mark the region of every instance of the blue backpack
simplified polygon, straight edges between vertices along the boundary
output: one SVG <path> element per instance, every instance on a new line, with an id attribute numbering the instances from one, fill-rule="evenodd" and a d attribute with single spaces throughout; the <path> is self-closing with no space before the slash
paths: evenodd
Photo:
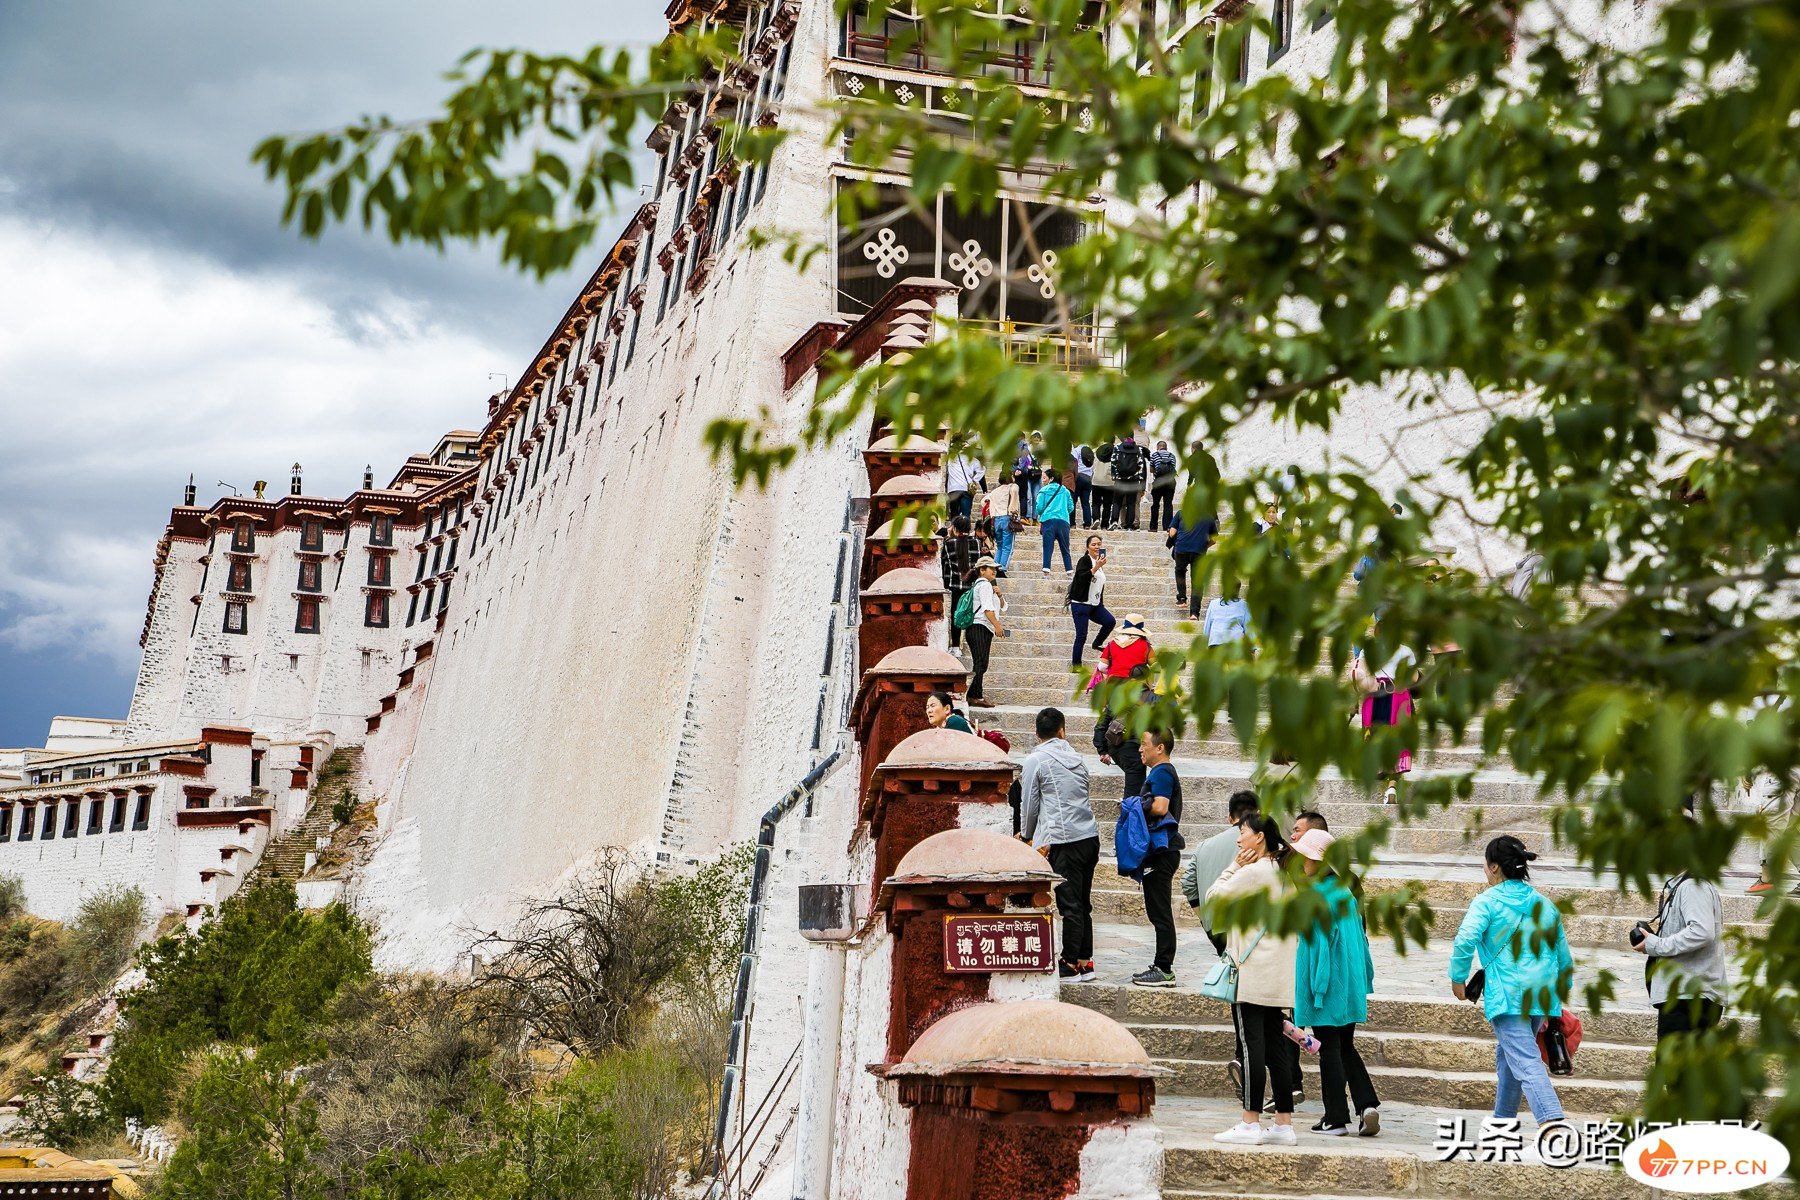
<path id="1" fill-rule="evenodd" d="M 1122 798 L 1115 829 L 1115 853 L 1119 873 L 1123 876 L 1136 879 L 1141 877 L 1143 862 L 1153 848 L 1151 835 L 1143 808 L 1141 796 L 1132 795 Z"/>

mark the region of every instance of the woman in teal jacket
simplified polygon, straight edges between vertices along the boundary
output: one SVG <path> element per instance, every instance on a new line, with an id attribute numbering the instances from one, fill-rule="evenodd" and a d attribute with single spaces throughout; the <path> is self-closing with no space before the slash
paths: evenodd
<path id="1" fill-rule="evenodd" d="M 1488 888 L 1474 898 L 1455 936 L 1449 970 L 1454 995 L 1465 1000 L 1472 961 L 1478 952 L 1484 973 L 1481 995 L 1484 1013 L 1496 1035 L 1497 1088 L 1493 1119 L 1516 1119 L 1522 1094 L 1539 1126 L 1565 1116 L 1536 1043 L 1536 1034 L 1547 1018 L 1561 1014 L 1560 996 L 1572 975 L 1573 962 L 1558 910 L 1528 883 L 1528 863 L 1536 858 L 1517 837 L 1502 835 L 1489 842 L 1485 853 Z"/>
<path id="2" fill-rule="evenodd" d="M 1379 1133 L 1379 1098 L 1354 1042 L 1355 1027 L 1368 1019 L 1367 999 L 1372 989 L 1373 966 L 1367 935 L 1354 894 L 1322 860 L 1334 837 L 1324 829 L 1312 828 L 1292 843 L 1301 860 L 1301 868 L 1327 906 L 1327 913 L 1300 941 L 1296 956 L 1295 1025 L 1311 1028 L 1318 1038 L 1324 1119 L 1310 1128 L 1319 1135 L 1339 1137 L 1349 1134 L 1351 1114 L 1346 1099 L 1354 1100 L 1359 1136 L 1372 1137 Z"/>

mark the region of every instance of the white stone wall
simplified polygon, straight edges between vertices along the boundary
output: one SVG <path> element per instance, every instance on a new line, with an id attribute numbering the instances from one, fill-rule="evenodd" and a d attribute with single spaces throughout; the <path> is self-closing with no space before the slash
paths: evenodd
<path id="1" fill-rule="evenodd" d="M 137 797 L 128 797 L 125 831 L 87 835 L 84 800 L 80 835 L 74 838 L 61 837 L 61 805 L 58 810 L 58 837 L 48 841 L 36 836 L 30 841 L 18 841 L 20 816 L 15 806 L 11 841 L 0 842 L 0 875 L 16 875 L 24 882 L 27 910 L 43 918 L 66 922 L 74 917 L 84 899 L 112 884 L 142 889 L 152 914 L 176 907 L 175 845 L 177 836 L 174 813 L 184 802 L 180 784 L 193 781 L 162 775 L 121 777 L 124 787 L 153 780 L 157 788 L 151 799 L 149 829 L 133 832 L 131 826 Z M 191 890 L 199 889 L 197 874 Z"/>
<path id="2" fill-rule="evenodd" d="M 709 420 L 769 412 L 797 420 L 806 397 L 783 398 L 780 353 L 833 309 L 823 262 L 803 276 L 774 250 L 749 251 L 741 235 L 721 251 L 710 279 L 653 325 L 662 268 L 651 268 L 635 355 L 584 418 L 529 486 L 515 476 L 508 514 L 468 555 L 435 652 L 438 660 L 403 780 L 382 815 L 388 835 L 358 896 L 388 931 L 384 961 L 418 964 L 455 962 L 471 928 L 494 928 L 522 895 L 541 891 L 609 845 L 696 859 L 754 831 L 757 818 L 823 754 L 811 748 L 845 503 L 861 477 L 851 438 L 763 492 L 737 492 L 700 440 Z M 807 0 L 794 35 L 785 110 L 802 130 L 778 153 L 763 200 L 749 213 L 751 227 L 820 231 L 826 202 L 822 116 L 804 110 L 819 88 L 831 20 L 826 0 Z M 666 193 L 648 254 L 666 245 L 678 214 Z"/>

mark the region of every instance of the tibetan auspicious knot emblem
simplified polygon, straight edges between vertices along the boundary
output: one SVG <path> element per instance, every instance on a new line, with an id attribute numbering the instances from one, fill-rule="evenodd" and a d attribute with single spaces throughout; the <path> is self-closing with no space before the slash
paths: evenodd
<path id="1" fill-rule="evenodd" d="M 944 952 L 945 970 L 950 973 L 1031 972 L 1048 973 L 1054 964 L 1051 918 L 1046 914 L 1007 916 L 951 915 L 944 922 Z"/>
<path id="2" fill-rule="evenodd" d="M 909 248 L 898 244 L 895 232 L 890 228 L 881 228 L 872 239 L 864 243 L 862 250 L 864 257 L 874 262 L 876 273 L 883 278 L 890 278 L 895 275 L 898 266 L 906 263 L 909 257 Z"/>

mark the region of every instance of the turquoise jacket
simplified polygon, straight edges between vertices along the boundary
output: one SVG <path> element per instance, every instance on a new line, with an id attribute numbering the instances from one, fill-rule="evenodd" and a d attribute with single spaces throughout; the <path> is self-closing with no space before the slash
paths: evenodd
<path id="1" fill-rule="evenodd" d="M 1302 1027 L 1337 1026 L 1365 1023 L 1368 1018 L 1367 998 L 1372 990 L 1373 966 L 1367 934 L 1354 896 L 1335 874 L 1326 873 L 1311 884 L 1329 905 L 1329 915 L 1318 923 L 1300 940 L 1296 954 L 1295 1025 Z"/>
<path id="2" fill-rule="evenodd" d="M 1053 482 L 1043 486 L 1038 493 L 1036 504 L 1036 516 L 1040 521 L 1051 520 L 1069 520 L 1074 506 L 1074 498 L 1067 488 L 1061 484 Z"/>
<path id="3" fill-rule="evenodd" d="M 1553 1016 L 1561 1014 L 1559 991 L 1572 975 L 1573 962 L 1559 913 L 1553 904 L 1523 880 L 1506 880 L 1477 894 L 1466 912 L 1453 943 L 1449 974 L 1452 983 L 1466 983 L 1477 952 L 1485 974 L 1482 1010 L 1490 1021 L 1502 1015 Z"/>

